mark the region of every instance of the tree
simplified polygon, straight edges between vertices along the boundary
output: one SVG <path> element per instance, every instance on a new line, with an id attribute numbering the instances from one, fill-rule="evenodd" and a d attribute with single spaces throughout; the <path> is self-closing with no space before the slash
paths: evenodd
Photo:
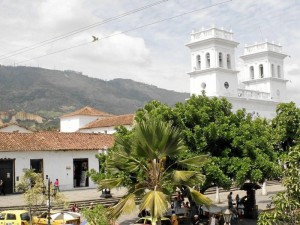
<path id="1" fill-rule="evenodd" d="M 300 166 L 299 168 L 300 162 L 300 143 L 298 145 L 292 148 L 290 152 L 289 152 L 285 161 L 287 168 L 283 172 L 283 178 L 282 183 L 286 189 L 284 192 L 277 193 L 272 199 L 275 206 L 274 210 L 267 212 L 262 213 L 259 215 L 258 224 L 260 225 L 283 224 L 288 224 L 293 225 L 300 224 Z"/>
<path id="2" fill-rule="evenodd" d="M 289 103 L 282 103 L 277 106 L 276 112 L 276 116 L 272 121 L 272 126 L 274 133 L 273 138 L 275 149 L 275 150 L 279 152 L 284 153 L 288 152 L 290 147 L 292 147 L 299 141 L 300 133 L 300 109 L 296 107 L 295 103 L 291 102 Z"/>
<path id="3" fill-rule="evenodd" d="M 83 215 L 86 219 L 90 225 L 110 225 L 109 220 L 106 213 L 106 208 L 104 208 L 104 206 L 100 204 L 98 204 L 92 209 L 90 209 L 86 208 L 82 210 L 82 213 Z"/>
<path id="4" fill-rule="evenodd" d="M 136 209 L 136 201 L 140 200 L 139 210 L 149 210 L 151 215 L 153 224 L 160 223 L 160 219 L 168 207 L 167 203 L 171 201 L 171 196 L 175 191 L 177 187 L 181 188 L 184 185 L 190 192 L 192 199 L 199 204 L 209 205 L 212 201 L 191 187 L 201 184 L 204 180 L 204 176 L 199 172 L 201 167 L 207 160 L 207 156 L 183 157 L 189 154 L 180 133 L 180 132 L 169 123 L 153 118 L 147 118 L 137 124 L 130 135 L 126 136 L 117 135 L 114 148 L 109 153 L 105 164 L 106 172 L 106 178 L 102 179 L 101 176 L 92 176 L 93 180 L 98 182 L 100 189 L 124 186 L 128 188 L 128 193 L 114 206 L 108 209 L 110 218 L 117 218 L 124 213 L 131 212 Z"/>
<path id="5" fill-rule="evenodd" d="M 34 170 L 29 169 L 24 172 L 24 174 L 20 179 L 16 187 L 17 191 L 23 192 L 25 201 L 29 208 L 29 212 L 32 219 L 32 215 L 36 214 L 37 210 L 38 212 L 40 208 L 40 206 L 45 204 L 47 200 L 47 196 L 44 195 L 45 189 L 46 187 L 44 183 L 43 177 L 41 173 L 35 173 Z M 61 204 L 65 203 L 65 199 L 62 193 L 57 193 L 54 196 L 54 192 L 52 188 L 50 191 L 53 201 L 54 199 L 53 204 Z"/>
<path id="6" fill-rule="evenodd" d="M 149 116 L 157 118 L 164 121 L 170 122 L 182 132 L 184 141 L 191 155 L 206 154 L 211 156 L 211 163 L 205 165 L 202 170 L 206 177 L 206 181 L 201 187 L 201 192 L 205 192 L 206 189 L 213 186 L 228 188 L 232 185 L 232 180 L 239 186 L 247 180 L 255 182 L 262 182 L 265 178 L 279 177 L 279 167 L 276 161 L 276 154 L 274 153 L 272 143 L 268 140 L 271 140 L 271 128 L 267 120 L 260 118 L 254 118 L 243 110 L 239 110 L 233 114 L 231 104 L 224 98 L 210 98 L 203 95 L 201 96 L 192 96 L 186 102 L 176 104 L 174 108 L 169 107 L 156 101 L 152 101 L 136 113 L 136 121 L 142 121 Z"/>

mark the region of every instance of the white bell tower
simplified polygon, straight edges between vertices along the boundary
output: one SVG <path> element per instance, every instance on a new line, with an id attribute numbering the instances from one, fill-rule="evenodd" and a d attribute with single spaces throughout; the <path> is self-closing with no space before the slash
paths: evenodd
<path id="1" fill-rule="evenodd" d="M 272 43 L 266 41 L 262 43 L 257 43 L 253 45 L 245 47 L 244 55 L 240 57 L 244 60 L 244 77 L 242 82 L 245 89 L 255 91 L 258 93 L 265 93 L 268 99 L 272 101 L 279 102 L 284 102 L 286 99 L 286 84 L 287 80 L 284 77 L 284 70 L 283 66 L 284 64 L 283 60 L 288 55 L 282 54 L 282 46 Z"/>
<path id="2" fill-rule="evenodd" d="M 207 96 L 215 96 L 220 97 L 224 96 L 229 97 L 237 97 L 238 80 L 237 75 L 238 72 L 235 68 L 235 49 L 239 43 L 233 40 L 233 33 L 222 29 L 213 28 L 196 32 L 193 31 L 191 35 L 191 42 L 185 45 L 191 50 L 191 65 L 192 71 L 188 73 L 190 76 L 190 93 L 193 94 L 200 95 L 204 89 Z"/>

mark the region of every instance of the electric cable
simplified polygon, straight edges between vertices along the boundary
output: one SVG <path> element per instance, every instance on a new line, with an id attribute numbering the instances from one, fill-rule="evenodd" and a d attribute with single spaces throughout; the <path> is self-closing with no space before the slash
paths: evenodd
<path id="1" fill-rule="evenodd" d="M 140 26 L 123 31 L 111 34 L 103 37 L 98 40 L 99 41 L 113 37 L 118 35 L 123 34 L 136 30 L 149 26 L 157 24 L 169 20 L 183 16 L 200 11 L 206 10 L 206 9 L 210 8 L 223 4 L 233 1 L 231 0 L 227 0 L 225 1 L 213 4 L 210 5 L 205 7 L 193 10 L 170 17 L 166 18 Z M 53 52 L 40 56 L 18 62 L 15 64 L 19 64 L 36 59 L 44 57 L 72 49 L 85 45 L 93 43 L 97 43 L 93 41 L 92 42 L 88 42 L 84 43 L 78 45 L 63 49 Z"/>
<path id="2" fill-rule="evenodd" d="M 2 55 L 0 55 L 0 60 L 3 60 L 22 53 L 29 51 L 57 41 L 74 35 L 93 28 L 110 22 L 116 20 L 120 19 L 127 16 L 141 11 L 149 8 L 163 3 L 170 0 L 161 0 L 150 4 L 146 5 L 140 8 L 135 9 L 124 13 L 104 20 L 87 26 L 82 27 L 64 34 L 39 42 L 23 48 L 6 53 Z"/>

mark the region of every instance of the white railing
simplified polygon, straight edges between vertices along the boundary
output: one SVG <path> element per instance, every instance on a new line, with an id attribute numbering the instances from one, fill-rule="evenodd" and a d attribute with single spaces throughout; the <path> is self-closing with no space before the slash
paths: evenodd
<path id="1" fill-rule="evenodd" d="M 214 38 L 219 38 L 229 40 L 233 40 L 233 33 L 220 29 L 214 28 L 210 28 L 210 29 L 197 32 L 192 32 L 191 37 L 191 42 L 205 40 L 205 39 Z"/>
<path id="2" fill-rule="evenodd" d="M 271 98 L 270 93 L 257 91 L 251 90 L 242 89 L 238 89 L 238 96 L 242 98 L 255 99 L 266 100 L 270 100 Z"/>
<path id="3" fill-rule="evenodd" d="M 282 53 L 282 46 L 276 44 L 268 43 L 270 42 L 266 42 L 264 43 L 257 44 L 250 46 L 246 46 L 244 52 L 245 55 L 261 52 L 266 51 L 271 51 L 275 52 Z"/>

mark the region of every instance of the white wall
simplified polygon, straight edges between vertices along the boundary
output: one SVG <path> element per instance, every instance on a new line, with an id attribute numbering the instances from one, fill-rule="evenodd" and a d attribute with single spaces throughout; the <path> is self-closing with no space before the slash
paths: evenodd
<path id="1" fill-rule="evenodd" d="M 92 116 L 82 115 L 78 115 L 76 116 L 61 118 L 60 121 L 60 131 L 63 132 L 73 132 L 77 131 L 89 123 L 98 119 L 98 118 L 102 118 L 99 116 Z"/>
<path id="2" fill-rule="evenodd" d="M 43 159 L 44 177 L 48 175 L 51 180 L 59 179 L 60 183 L 60 190 L 70 190 L 74 189 L 73 184 L 73 159 L 86 158 L 88 159 L 88 169 L 94 169 L 99 172 L 99 163 L 95 156 L 99 152 L 95 151 L 25 151 L 21 152 L 0 152 L 0 158 L 15 159 L 15 183 L 17 178 L 23 176 L 23 171 L 30 168 L 30 159 Z M 95 188 L 98 186 L 89 178 L 89 188 Z"/>
<path id="3" fill-rule="evenodd" d="M 84 129 L 79 130 L 79 132 L 84 133 L 101 133 L 112 134 L 116 132 L 115 129 L 116 128 L 112 126 L 110 127 L 100 127 L 96 128 Z M 123 126 L 129 130 L 133 129 L 132 128 L 132 126 L 128 125 Z"/>

